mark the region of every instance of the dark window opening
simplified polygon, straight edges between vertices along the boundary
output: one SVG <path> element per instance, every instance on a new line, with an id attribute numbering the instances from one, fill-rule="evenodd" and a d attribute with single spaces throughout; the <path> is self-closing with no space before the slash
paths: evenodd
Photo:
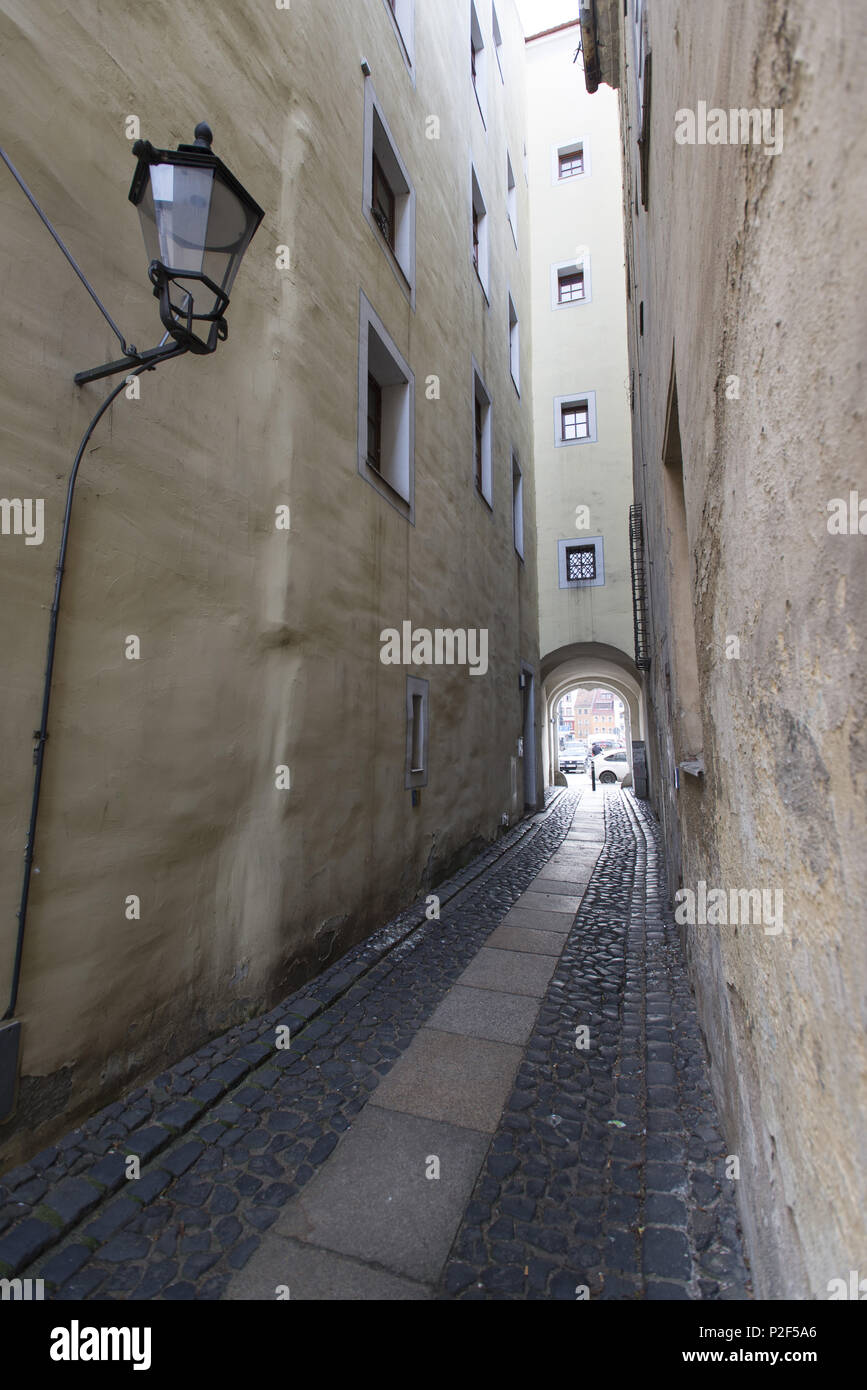
<path id="1" fill-rule="evenodd" d="M 381 472 L 382 409 L 382 390 L 379 384 L 372 375 L 368 373 L 367 426 L 367 463 L 378 472 Z"/>
<path id="2" fill-rule="evenodd" d="M 395 222 L 395 195 L 384 173 L 378 158 L 374 152 L 373 163 L 372 214 L 376 223 L 392 250 L 394 249 Z"/>
<path id="3" fill-rule="evenodd" d="M 478 491 L 483 492 L 483 408 L 481 402 L 477 396 L 475 402 L 475 423 L 474 446 L 475 480 Z"/>

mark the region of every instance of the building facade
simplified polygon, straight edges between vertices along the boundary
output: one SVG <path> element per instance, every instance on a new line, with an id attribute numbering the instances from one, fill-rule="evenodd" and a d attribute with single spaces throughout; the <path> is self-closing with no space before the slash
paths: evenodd
<path id="1" fill-rule="evenodd" d="M 61 612 L 50 730 L 17 1012 L 23 1038 L 17 1111 L 0 1128 L 4 1163 L 34 1150 L 102 1100 L 283 996 L 457 867 L 541 797 L 535 532 L 530 380 L 531 322 L 524 37 L 512 1 L 357 0 L 348 25 L 342 4 L 131 8 L 120 18 L 92 0 L 74 7 L 9 0 L 0 19 L 7 79 L 4 139 L 11 157 L 132 342 L 149 346 L 160 333 L 136 217 L 126 198 L 137 134 L 165 147 L 190 140 L 197 120 L 209 119 L 218 152 L 266 211 L 234 287 L 228 341 L 210 358 L 187 357 L 140 378 L 140 397 L 120 398 L 96 432 L 78 481 Z M 16 337 L 0 373 L 4 494 L 44 501 L 44 543 L 2 534 L 4 682 L 0 979 L 11 970 L 51 589 L 70 460 L 105 386 L 75 387 L 72 373 L 117 354 L 109 331 L 10 178 L 1 216 L 8 265 L 3 312 Z M 198 65 L 180 74 L 167 55 L 193 52 Z"/>
<path id="2" fill-rule="evenodd" d="M 581 32 L 577 20 L 527 38 L 527 57 L 530 128 L 530 205 L 533 234 L 533 379 L 540 636 L 546 734 L 543 750 L 546 778 L 553 782 L 558 769 L 557 707 L 564 693 L 582 684 L 588 691 L 607 683 L 629 706 L 632 739 L 643 739 L 642 683 L 634 663 L 628 513 L 632 500 L 631 428 L 624 286 L 624 253 L 618 105 L 615 92 L 587 95 L 576 56 Z"/>
<path id="3" fill-rule="evenodd" d="M 588 87 L 607 102 L 617 86 L 621 103 L 635 493 L 644 528 L 636 595 L 648 694 L 652 797 L 663 824 L 671 892 L 675 892 L 732 1164 L 721 1180 L 735 1181 L 757 1292 L 763 1298 L 826 1298 L 832 1280 L 863 1264 L 865 1245 L 865 980 L 861 896 L 865 867 L 865 672 L 863 625 L 867 589 L 861 497 L 865 492 L 863 309 L 853 292 L 865 227 L 864 85 L 857 68 L 867 32 L 864 7 L 848 0 L 696 6 L 672 0 L 595 0 L 581 8 Z M 807 245 L 812 284 L 806 297 L 801 274 Z"/>

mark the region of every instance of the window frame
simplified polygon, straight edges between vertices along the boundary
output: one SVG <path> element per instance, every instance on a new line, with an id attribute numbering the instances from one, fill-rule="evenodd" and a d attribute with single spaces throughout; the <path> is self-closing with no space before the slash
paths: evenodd
<path id="1" fill-rule="evenodd" d="M 513 541 L 515 550 L 521 562 L 525 563 L 524 536 L 523 490 L 523 472 L 517 451 L 513 448 L 511 453 L 512 465 L 513 523 Z"/>
<path id="2" fill-rule="evenodd" d="M 569 309 L 592 302 L 591 257 L 587 253 L 583 257 L 557 263 L 551 265 L 551 306 L 553 310 Z M 565 301 L 561 301 L 559 295 L 560 277 L 563 272 L 583 274 L 584 288 L 584 293 L 583 297 Z"/>
<path id="3" fill-rule="evenodd" d="M 411 790 L 427 786 L 429 775 L 429 706 L 430 684 L 429 679 L 407 674 L 405 692 L 406 738 L 404 775 L 404 790 Z M 417 741 L 413 736 L 416 730 L 414 700 L 420 700 L 422 758 L 420 767 L 413 767 Z"/>
<path id="4" fill-rule="evenodd" d="M 507 147 L 506 154 L 507 167 L 506 180 L 506 199 L 507 215 L 513 238 L 515 249 L 518 250 L 518 213 L 517 186 L 510 152 Z"/>
<path id="5" fill-rule="evenodd" d="M 357 469 L 362 478 L 410 523 L 414 525 L 415 475 L 415 375 L 362 289 L 359 294 L 358 385 L 357 422 Z M 380 455 L 379 468 L 371 463 L 368 456 L 370 405 L 369 377 L 375 381 L 379 389 L 379 435 Z M 376 371 L 378 366 L 381 373 L 398 379 L 384 382 Z M 377 341 L 371 352 L 371 333 Z M 381 371 L 383 362 L 388 371 Z M 384 458 L 387 449 L 391 457 Z"/>
<path id="6" fill-rule="evenodd" d="M 520 381 L 520 322 L 513 296 L 510 289 L 507 293 L 509 328 L 509 364 L 512 381 L 519 398 L 521 394 Z"/>
<path id="7" fill-rule="evenodd" d="M 481 286 L 487 304 L 490 305 L 490 234 L 489 213 L 475 165 L 471 158 L 470 165 L 470 194 L 471 232 L 470 244 L 471 262 L 475 274 Z M 475 235 L 478 229 L 478 261 L 475 255 Z"/>
<path id="8" fill-rule="evenodd" d="M 414 0 L 383 0 L 387 12 L 400 48 L 401 53 L 410 75 L 414 88 L 416 84 L 414 57 L 414 49 L 415 5 Z"/>
<path id="9" fill-rule="evenodd" d="M 416 190 L 370 78 L 365 78 L 363 177 L 363 214 L 414 311 L 416 302 Z M 377 165 L 394 201 L 391 241 L 380 225 L 374 211 L 374 170 Z"/>
<path id="10" fill-rule="evenodd" d="M 597 435 L 596 392 L 587 390 L 574 392 L 554 398 L 554 424 L 555 448 L 567 448 L 598 442 Z M 573 439 L 563 439 L 562 434 L 562 410 L 583 402 L 587 402 L 588 430 L 587 435 Z"/>
<path id="11" fill-rule="evenodd" d="M 590 176 L 592 172 L 590 152 L 590 137 L 587 133 L 555 143 L 551 148 L 551 183 L 560 187 L 573 185 Z M 561 177 L 560 172 L 560 158 L 574 152 L 579 148 L 582 152 L 583 168 L 581 172 Z"/>
<path id="12" fill-rule="evenodd" d="M 472 394 L 473 488 L 477 496 L 493 511 L 493 402 L 476 359 L 472 355 Z M 476 445 L 477 433 L 477 413 L 480 406 L 482 411 L 482 432 L 481 487 L 478 478 Z"/>
<path id="13" fill-rule="evenodd" d="M 470 72 L 472 86 L 484 128 L 487 130 L 488 121 L 487 116 L 487 50 L 475 0 L 470 1 L 470 51 L 471 55 Z"/>
<path id="14" fill-rule="evenodd" d="M 557 540 L 559 589 L 578 589 L 603 586 L 605 582 L 604 557 L 604 538 L 600 536 L 583 536 L 576 538 Z M 591 547 L 595 550 L 595 558 L 596 578 L 568 580 L 567 555 L 569 551 L 581 548 L 586 549 Z"/>

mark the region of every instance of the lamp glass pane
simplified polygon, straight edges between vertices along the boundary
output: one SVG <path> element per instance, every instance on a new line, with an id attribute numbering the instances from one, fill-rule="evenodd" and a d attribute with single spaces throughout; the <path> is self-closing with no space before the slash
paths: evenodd
<path id="1" fill-rule="evenodd" d="M 206 244 L 213 186 L 213 170 L 165 164 L 151 166 L 150 178 L 160 255 L 159 259 L 170 269 L 201 271 Z"/>

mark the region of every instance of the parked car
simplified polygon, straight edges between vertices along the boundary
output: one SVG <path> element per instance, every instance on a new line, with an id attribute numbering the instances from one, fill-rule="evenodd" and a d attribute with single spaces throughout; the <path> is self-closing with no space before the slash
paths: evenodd
<path id="1" fill-rule="evenodd" d="M 587 770 L 588 748 L 583 744 L 571 744 L 560 753 L 559 763 L 561 771 L 568 773 L 582 772 Z"/>
<path id="2" fill-rule="evenodd" d="M 621 783 L 630 771 L 628 755 L 624 749 L 600 752 L 593 760 L 597 782 L 605 784 Z"/>

